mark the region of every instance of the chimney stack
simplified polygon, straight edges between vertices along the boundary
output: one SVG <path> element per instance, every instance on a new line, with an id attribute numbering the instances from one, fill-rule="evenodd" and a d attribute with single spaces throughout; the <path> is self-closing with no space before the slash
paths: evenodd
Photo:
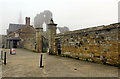
<path id="1" fill-rule="evenodd" d="M 26 17 L 26 25 L 30 25 L 30 17 Z"/>

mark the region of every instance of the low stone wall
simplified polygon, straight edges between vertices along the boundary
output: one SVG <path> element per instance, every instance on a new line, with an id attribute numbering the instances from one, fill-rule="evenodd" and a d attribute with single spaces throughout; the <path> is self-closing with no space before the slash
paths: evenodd
<path id="1" fill-rule="evenodd" d="M 118 50 L 118 46 L 120 42 L 119 41 L 120 28 L 120 24 L 119 23 L 113 24 L 105 26 L 101 26 L 90 28 L 84 29 L 73 31 L 68 32 L 59 34 L 56 35 L 55 40 L 56 40 L 55 44 L 54 53 L 55 51 L 57 55 L 60 48 L 61 50 L 61 55 L 66 56 L 72 57 L 74 58 L 78 58 L 82 60 L 86 60 L 95 62 L 100 63 L 106 63 L 114 65 L 116 65 L 120 64 L 119 61 L 119 59 L 120 55 Z M 60 40 L 59 42 L 57 41 Z M 59 49 L 58 47 L 59 45 Z"/>

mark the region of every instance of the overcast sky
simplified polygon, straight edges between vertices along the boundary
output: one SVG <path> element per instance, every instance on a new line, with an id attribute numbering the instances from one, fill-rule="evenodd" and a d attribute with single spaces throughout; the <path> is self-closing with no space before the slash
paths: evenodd
<path id="1" fill-rule="evenodd" d="M 70 28 L 70 30 L 82 29 L 83 28 L 92 27 L 102 25 L 106 25 L 119 22 L 118 21 L 118 4 L 119 0 L 0 0 L 0 34 L 5 34 L 7 28 L 9 27 L 9 23 L 18 23 L 20 11 L 22 14 L 22 19 L 24 24 L 25 20 L 26 15 L 27 16 L 31 17 L 31 22 L 33 25 L 33 20 L 36 14 L 44 11 L 45 10 L 50 10 L 53 14 L 53 18 L 55 23 L 57 23 L 59 27 L 64 26 L 66 26 Z"/>

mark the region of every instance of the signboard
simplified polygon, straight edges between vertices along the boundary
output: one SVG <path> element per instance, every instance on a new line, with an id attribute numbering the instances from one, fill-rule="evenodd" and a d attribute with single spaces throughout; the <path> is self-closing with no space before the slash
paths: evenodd
<path id="1" fill-rule="evenodd" d="M 11 54 L 14 55 L 16 54 L 16 49 L 12 48 L 11 50 Z"/>

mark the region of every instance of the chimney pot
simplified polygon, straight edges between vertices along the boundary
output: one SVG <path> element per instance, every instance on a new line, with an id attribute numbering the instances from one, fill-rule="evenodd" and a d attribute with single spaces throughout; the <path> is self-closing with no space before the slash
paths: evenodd
<path id="1" fill-rule="evenodd" d="M 30 17 L 26 17 L 26 25 L 30 25 Z"/>

